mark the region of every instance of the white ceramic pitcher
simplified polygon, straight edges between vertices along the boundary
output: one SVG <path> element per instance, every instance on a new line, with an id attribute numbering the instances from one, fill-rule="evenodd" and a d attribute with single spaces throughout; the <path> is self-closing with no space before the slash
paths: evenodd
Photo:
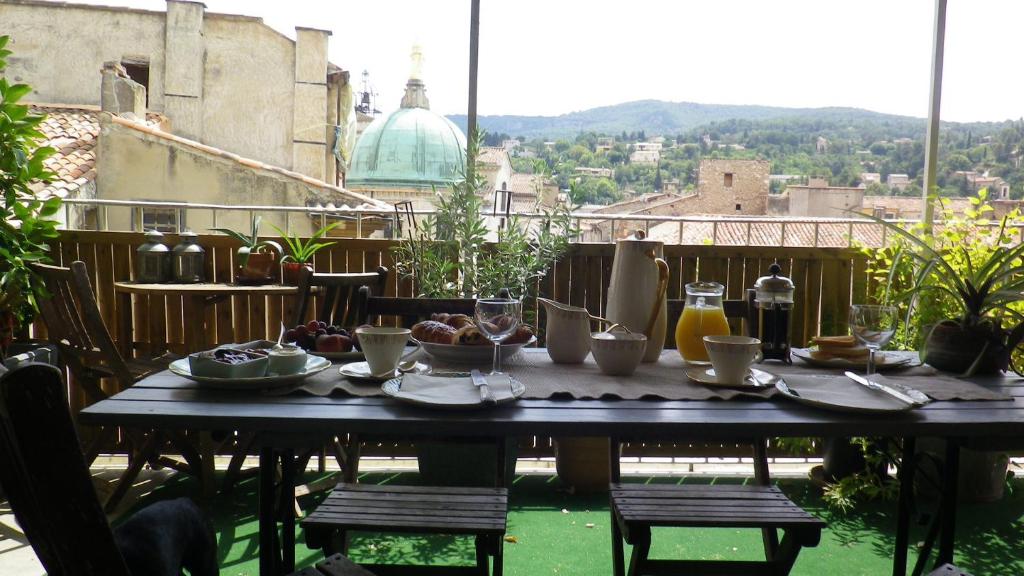
<path id="1" fill-rule="evenodd" d="M 667 263 L 663 258 L 663 242 L 646 239 L 644 231 L 637 231 L 634 235 L 617 242 L 613 263 L 605 317 L 612 322 L 622 324 L 632 331 L 644 334 L 647 338 L 647 347 L 643 359 L 644 363 L 658 360 L 664 344 L 667 324 L 666 295 L 669 271 Z"/>
<path id="2" fill-rule="evenodd" d="M 545 335 L 547 352 L 554 363 L 582 363 L 591 351 L 591 320 L 606 321 L 602 318 L 591 315 L 587 309 L 568 305 L 545 298 L 536 299 L 545 307 L 546 319 Z"/>

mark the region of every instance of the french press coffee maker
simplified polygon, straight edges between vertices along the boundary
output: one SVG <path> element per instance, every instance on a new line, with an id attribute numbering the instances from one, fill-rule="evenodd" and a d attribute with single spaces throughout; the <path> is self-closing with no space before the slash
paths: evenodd
<path id="1" fill-rule="evenodd" d="M 791 363 L 790 348 L 790 329 L 795 287 L 790 279 L 780 275 L 782 267 L 776 262 L 769 267 L 769 275 L 757 279 L 754 288 L 754 308 L 752 332 L 762 343 L 762 352 L 765 360 L 773 359 Z"/>

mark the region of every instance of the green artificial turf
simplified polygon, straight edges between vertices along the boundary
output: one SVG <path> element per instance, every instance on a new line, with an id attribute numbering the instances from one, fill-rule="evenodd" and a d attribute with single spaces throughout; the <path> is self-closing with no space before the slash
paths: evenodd
<path id="1" fill-rule="evenodd" d="M 507 535 L 516 541 L 505 543 L 505 573 L 512 576 L 563 575 L 610 575 L 609 517 L 607 495 L 571 495 L 563 489 L 556 478 L 544 476 L 519 476 L 511 489 Z M 844 515 L 830 513 L 823 504 L 818 490 L 807 481 L 783 479 L 777 483 L 798 505 L 826 520 L 829 525 L 819 546 L 802 550 L 792 574 L 801 575 L 838 574 L 848 575 L 873 575 L 890 573 L 895 520 L 893 504 L 869 502 Z M 1024 574 L 1024 481 L 1013 481 L 1012 488 L 1000 503 L 963 505 L 958 509 L 957 565 L 977 575 Z M 221 576 L 258 575 L 258 546 L 255 479 L 240 483 L 231 495 L 220 495 L 206 505 L 217 527 Z M 354 535 L 351 557 L 358 561 L 384 563 L 470 564 L 474 556 L 471 538 Z M 656 529 L 653 535 L 652 558 L 761 559 L 761 538 L 758 530 L 708 529 Z M 191 478 L 174 478 L 138 504 L 195 492 L 196 486 Z M 361 482 L 386 483 L 416 483 L 416 474 L 373 474 L 362 477 Z M 322 558 L 321 552 L 307 549 L 298 528 L 296 556 L 299 568 Z M 637 478 L 637 482 L 743 483 L 743 479 L 695 479 Z M 925 527 L 914 526 L 911 539 L 912 546 L 924 537 Z M 323 495 L 301 500 L 304 509 L 310 510 Z M 916 549 L 910 550 L 911 562 L 917 557 Z"/>

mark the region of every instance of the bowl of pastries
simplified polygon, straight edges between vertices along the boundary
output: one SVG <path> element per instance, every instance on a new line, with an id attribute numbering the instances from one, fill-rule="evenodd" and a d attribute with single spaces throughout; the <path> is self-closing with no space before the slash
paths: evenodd
<path id="1" fill-rule="evenodd" d="M 494 351 L 493 344 L 477 327 L 473 318 L 463 314 L 453 314 L 441 313 L 432 315 L 430 320 L 425 320 L 411 327 L 411 337 L 421 344 L 426 353 L 437 360 L 444 362 L 464 364 L 488 364 L 492 362 Z M 514 333 L 507 337 L 500 345 L 500 354 L 503 362 L 519 352 L 521 348 L 536 342 L 536 337 L 531 327 L 520 323 Z"/>
<path id="2" fill-rule="evenodd" d="M 811 339 L 813 346 L 807 349 L 793 348 L 792 354 L 808 364 L 823 367 L 850 369 L 864 369 L 867 365 L 869 350 L 857 342 L 854 336 L 849 335 L 841 336 L 816 336 Z M 876 369 L 882 369 L 905 365 L 912 361 L 911 357 L 905 354 L 879 351 L 875 353 L 875 363 Z"/>

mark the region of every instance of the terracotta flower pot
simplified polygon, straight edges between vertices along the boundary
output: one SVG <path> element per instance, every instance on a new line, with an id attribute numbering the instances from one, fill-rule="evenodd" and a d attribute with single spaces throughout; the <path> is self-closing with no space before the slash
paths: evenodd
<path id="1" fill-rule="evenodd" d="M 313 270 L 312 266 L 307 263 L 291 262 L 286 262 L 281 264 L 282 278 L 282 284 L 295 286 L 298 285 L 300 277 L 300 271 L 305 268 L 312 272 Z"/>
<path id="2" fill-rule="evenodd" d="M 940 370 L 958 373 L 965 373 L 984 350 L 984 354 L 975 373 L 980 374 L 993 374 L 1007 369 L 1009 360 L 1009 352 L 1001 342 L 994 340 L 987 334 L 966 330 L 953 321 L 945 321 L 935 325 L 927 337 L 924 362 Z M 989 343 L 988 348 L 984 349 L 987 341 Z"/>
<path id="3" fill-rule="evenodd" d="M 272 251 L 267 252 L 255 253 L 250 253 L 244 266 L 240 265 L 236 271 L 236 280 L 239 284 L 254 285 L 259 285 L 272 283 L 277 279 L 276 266 L 277 254 Z"/>

